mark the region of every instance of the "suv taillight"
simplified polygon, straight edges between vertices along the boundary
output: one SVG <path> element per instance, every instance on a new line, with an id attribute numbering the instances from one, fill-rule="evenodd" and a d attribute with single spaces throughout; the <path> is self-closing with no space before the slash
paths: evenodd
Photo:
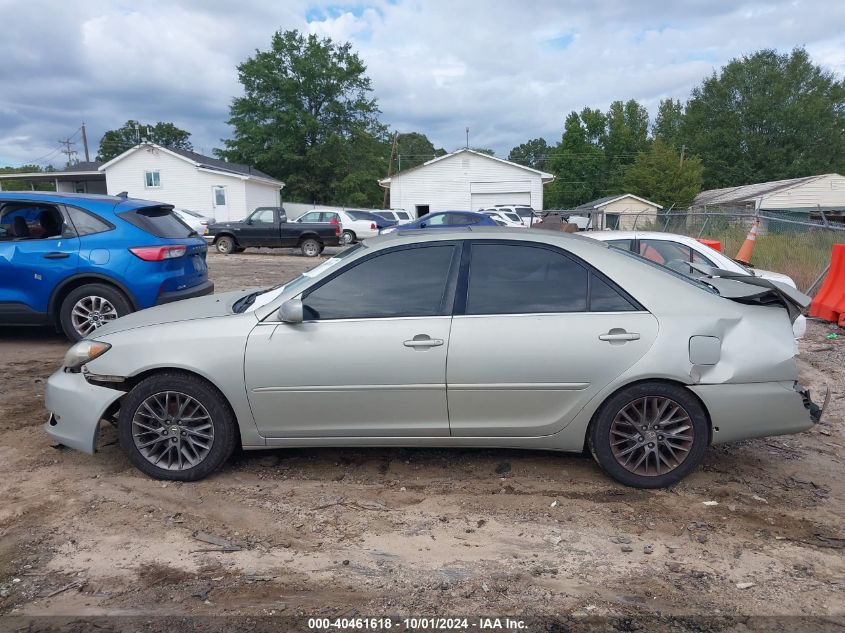
<path id="1" fill-rule="evenodd" d="M 182 244 L 177 246 L 159 246 L 137 247 L 130 248 L 129 251 L 139 258 L 145 261 L 162 261 L 166 259 L 171 259 L 180 257 L 186 254 L 187 247 Z"/>
<path id="2" fill-rule="evenodd" d="M 338 224 L 335 229 L 335 234 L 338 238 L 341 234 L 341 228 L 339 224 Z"/>
<path id="3" fill-rule="evenodd" d="M 333 217 L 330 221 L 331 224 L 338 225 L 340 224 L 339 220 L 337 217 Z"/>

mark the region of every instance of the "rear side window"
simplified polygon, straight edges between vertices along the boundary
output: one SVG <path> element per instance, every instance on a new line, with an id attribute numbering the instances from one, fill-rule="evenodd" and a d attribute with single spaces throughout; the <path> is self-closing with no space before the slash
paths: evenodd
<path id="1" fill-rule="evenodd" d="M 176 239 L 189 237 L 193 232 L 190 228 L 175 216 L 169 207 L 146 207 L 122 212 L 118 214 L 122 219 L 150 234 L 161 238 Z"/>
<path id="2" fill-rule="evenodd" d="M 595 312 L 615 312 L 634 311 L 639 309 L 609 284 L 596 274 L 591 272 L 590 275 L 589 310 Z"/>
<path id="3" fill-rule="evenodd" d="M 633 240 L 629 239 L 618 239 L 616 240 L 607 240 L 606 242 L 610 247 L 617 248 L 623 250 L 630 251 L 632 248 L 632 244 Z"/>
<path id="4" fill-rule="evenodd" d="M 390 252 L 369 259 L 343 272 L 317 288 L 303 299 L 304 311 L 307 319 L 380 318 L 393 317 L 432 316 L 441 314 L 444 308 L 447 281 L 454 250 L 453 245 L 419 247 Z"/>
<path id="5" fill-rule="evenodd" d="M 80 237 L 108 231 L 114 228 L 111 224 L 90 213 L 74 207 L 66 207 L 69 216 L 78 236 Z"/>
<path id="6" fill-rule="evenodd" d="M 467 293 L 466 315 L 497 314 L 580 312 L 587 310 L 588 288 L 588 273 L 586 269 L 570 258 L 551 250 L 529 246 L 496 244 L 473 244 Z"/>

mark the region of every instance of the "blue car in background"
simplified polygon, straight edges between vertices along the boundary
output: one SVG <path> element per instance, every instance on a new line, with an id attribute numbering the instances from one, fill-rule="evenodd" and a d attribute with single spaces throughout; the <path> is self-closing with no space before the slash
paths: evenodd
<path id="1" fill-rule="evenodd" d="M 205 241 L 173 214 L 169 205 L 123 197 L 61 193 L 0 192 L 0 325 L 54 325 L 73 341 L 86 337 L 102 324 L 134 311 L 173 301 L 212 293 L 215 285 L 208 279 Z"/>
<path id="2" fill-rule="evenodd" d="M 411 222 L 397 226 L 388 228 L 381 232 L 385 233 L 395 230 L 406 231 L 408 230 L 423 229 L 453 228 L 464 226 L 501 226 L 492 218 L 486 214 L 464 211 L 446 211 L 442 212 L 429 213 Z"/>

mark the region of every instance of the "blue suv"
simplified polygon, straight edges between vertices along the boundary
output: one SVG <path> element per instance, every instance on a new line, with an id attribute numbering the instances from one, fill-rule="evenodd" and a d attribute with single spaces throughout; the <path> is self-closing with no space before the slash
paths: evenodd
<path id="1" fill-rule="evenodd" d="M 57 193 L 0 192 L 0 325 L 56 325 L 74 342 L 87 336 L 102 324 L 134 311 L 173 301 L 213 293 L 214 287 L 207 274 L 205 241 L 174 215 L 168 205 L 123 197 Z"/>

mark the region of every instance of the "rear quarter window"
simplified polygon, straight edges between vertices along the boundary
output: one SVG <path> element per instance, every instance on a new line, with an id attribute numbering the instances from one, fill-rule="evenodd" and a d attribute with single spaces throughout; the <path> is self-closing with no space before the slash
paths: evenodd
<path id="1" fill-rule="evenodd" d="M 193 230 L 180 220 L 169 207 L 146 207 L 117 213 L 121 218 L 140 229 L 159 238 L 178 239 L 189 237 L 193 234 Z"/>

